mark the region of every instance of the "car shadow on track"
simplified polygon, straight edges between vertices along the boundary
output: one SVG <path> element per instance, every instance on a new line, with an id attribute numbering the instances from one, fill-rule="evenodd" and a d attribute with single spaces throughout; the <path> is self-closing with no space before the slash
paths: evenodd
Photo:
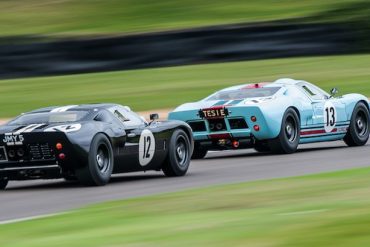
<path id="1" fill-rule="evenodd" d="M 269 157 L 276 156 L 293 155 L 303 153 L 322 151 L 332 150 L 336 150 L 341 149 L 346 150 L 353 149 L 344 145 L 342 146 L 337 146 L 317 147 L 306 147 L 302 146 L 297 150 L 295 154 L 275 154 L 267 152 L 259 153 L 261 152 L 252 151 L 241 153 L 230 151 L 223 153 L 225 154 L 219 155 L 224 151 L 219 151 L 221 152 L 214 155 L 216 156 L 208 156 L 208 154 L 204 160 L 223 159 L 223 158 L 227 159 L 231 158 L 252 157 L 262 157 L 271 156 Z"/>
<path id="2" fill-rule="evenodd" d="M 18 183 L 15 187 L 11 186 L 5 190 L 7 191 L 28 190 L 45 190 L 66 189 L 70 189 L 93 188 L 98 188 L 94 186 L 90 187 L 82 185 L 77 181 L 66 181 L 62 179 L 58 179 L 56 180 L 42 180 L 24 181 L 25 185 L 19 184 L 23 182 L 16 182 Z M 132 175 L 123 174 L 121 175 L 114 175 L 111 179 L 107 186 L 119 184 L 129 183 L 143 181 L 158 179 L 163 179 L 165 175 L 159 174 Z"/>

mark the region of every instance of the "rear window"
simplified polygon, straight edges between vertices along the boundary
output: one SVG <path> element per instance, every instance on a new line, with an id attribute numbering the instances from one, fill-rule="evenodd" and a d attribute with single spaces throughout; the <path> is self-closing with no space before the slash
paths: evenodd
<path id="1" fill-rule="evenodd" d="M 52 112 L 34 113 L 30 113 L 22 115 L 16 118 L 8 123 L 10 125 L 18 125 L 37 124 L 46 123 L 44 124 L 57 123 L 76 122 L 82 120 L 88 113 L 88 111 L 68 111 L 66 112 Z"/>
<path id="2" fill-rule="evenodd" d="M 225 91 L 218 92 L 206 99 L 207 100 L 233 100 L 250 98 L 259 97 L 268 97 L 273 95 L 282 87 L 266 87 L 264 88 L 243 89 L 241 89 Z"/>

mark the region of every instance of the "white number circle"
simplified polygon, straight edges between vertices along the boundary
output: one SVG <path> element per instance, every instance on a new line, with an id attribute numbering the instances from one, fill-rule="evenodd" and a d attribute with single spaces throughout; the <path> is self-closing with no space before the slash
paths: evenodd
<path id="1" fill-rule="evenodd" d="M 150 130 L 146 129 L 142 131 L 139 142 L 139 162 L 141 166 L 146 166 L 152 159 L 154 155 L 155 151 L 155 139 L 152 132 Z"/>
<path id="2" fill-rule="evenodd" d="M 328 133 L 332 132 L 335 128 L 337 120 L 337 112 L 335 107 L 332 102 L 328 101 L 327 101 L 324 106 L 324 124 L 325 132 Z"/>

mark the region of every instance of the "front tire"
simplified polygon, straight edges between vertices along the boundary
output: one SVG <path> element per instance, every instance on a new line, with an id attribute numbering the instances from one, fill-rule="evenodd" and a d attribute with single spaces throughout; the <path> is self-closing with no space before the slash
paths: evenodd
<path id="1" fill-rule="evenodd" d="M 76 176 L 79 182 L 84 185 L 91 186 L 101 186 L 107 184 L 109 181 L 112 173 L 114 162 L 113 150 L 110 142 L 108 138 L 103 134 L 99 133 L 93 139 L 90 148 L 88 159 L 88 164 L 84 167 L 76 170 Z"/>
<path id="2" fill-rule="evenodd" d="M 6 179 L 0 179 L 0 190 L 5 190 L 6 187 L 8 183 L 8 180 Z"/>
<path id="3" fill-rule="evenodd" d="M 344 138 L 344 142 L 349 146 L 362 146 L 366 144 L 369 138 L 369 113 L 368 109 L 363 102 L 359 102 L 355 107 L 351 117 L 351 120 L 348 132 Z"/>
<path id="4" fill-rule="evenodd" d="M 188 169 L 190 163 L 191 151 L 191 145 L 189 139 L 187 135 L 184 130 L 178 129 L 173 132 L 170 140 L 168 152 L 168 156 L 163 165 L 162 166 L 162 170 L 166 176 L 171 177 L 177 176 L 181 176 L 185 175 Z"/>
<path id="5" fill-rule="evenodd" d="M 281 128 L 280 132 L 277 138 L 269 141 L 269 145 L 273 153 L 280 154 L 289 154 L 293 153 L 297 150 L 300 139 L 300 120 L 296 111 L 291 108 L 288 108 L 283 116 Z"/>

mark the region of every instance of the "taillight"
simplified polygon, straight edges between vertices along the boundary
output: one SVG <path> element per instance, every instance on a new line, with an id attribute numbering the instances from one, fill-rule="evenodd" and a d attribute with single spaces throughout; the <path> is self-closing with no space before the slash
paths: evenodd
<path id="1" fill-rule="evenodd" d="M 59 150 L 60 150 L 64 147 L 63 146 L 61 143 L 57 143 L 56 145 L 56 149 Z"/>
<path id="2" fill-rule="evenodd" d="M 232 146 L 235 148 L 238 148 L 239 146 L 239 141 L 235 140 L 232 142 Z"/>
<path id="3" fill-rule="evenodd" d="M 60 153 L 58 157 L 60 157 L 58 158 L 62 160 L 65 159 L 66 155 L 64 153 Z"/>
<path id="4" fill-rule="evenodd" d="M 260 130 L 260 126 L 258 125 L 254 125 L 254 127 L 253 127 L 255 131 L 259 131 Z"/>

